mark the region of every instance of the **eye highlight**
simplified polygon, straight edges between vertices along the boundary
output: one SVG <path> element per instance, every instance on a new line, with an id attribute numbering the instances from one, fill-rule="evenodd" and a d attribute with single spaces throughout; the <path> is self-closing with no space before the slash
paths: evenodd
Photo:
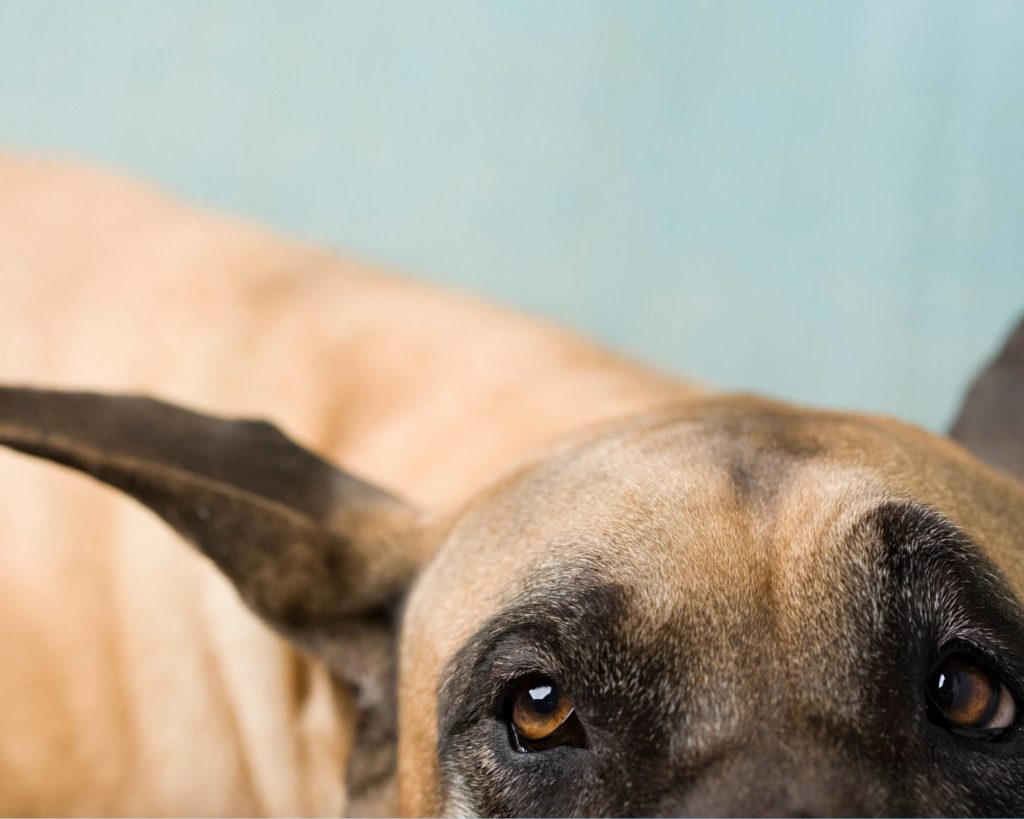
<path id="1" fill-rule="evenodd" d="M 523 751 L 535 751 L 562 745 L 583 745 L 582 727 L 575 713 L 573 704 L 556 683 L 545 677 L 533 676 L 519 683 L 513 691 L 510 701 L 510 724 L 517 749 Z"/>
<path id="2" fill-rule="evenodd" d="M 1017 719 L 1017 704 L 1012 694 L 999 678 L 963 655 L 953 655 L 944 660 L 935 671 L 929 681 L 928 692 L 931 701 L 948 728 L 954 732 L 980 739 L 991 739 L 1005 735 Z"/>

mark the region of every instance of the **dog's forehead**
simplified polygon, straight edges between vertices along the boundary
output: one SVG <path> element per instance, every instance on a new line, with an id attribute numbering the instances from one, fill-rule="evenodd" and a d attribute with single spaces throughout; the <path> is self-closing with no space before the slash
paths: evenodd
<path id="1" fill-rule="evenodd" d="M 808 412 L 757 399 L 741 398 L 716 400 L 635 419 L 568 446 L 505 481 L 467 511 L 453 529 L 426 582 L 465 590 L 447 616 L 448 654 L 489 616 L 533 589 L 571 587 L 581 565 L 593 568 L 603 581 L 628 590 L 631 613 L 648 628 L 688 607 L 702 617 L 734 618 L 737 629 L 756 621 L 759 612 L 794 621 L 782 628 L 802 629 L 801 617 L 844 604 L 814 591 L 834 585 L 840 565 L 869 558 L 855 553 L 871 547 L 870 541 L 849 535 L 873 511 L 894 500 L 911 501 L 953 515 L 962 511 L 969 528 L 1000 529 L 991 519 L 1003 512 L 984 490 L 991 477 L 946 442 L 910 427 L 854 415 Z M 1009 548 L 1010 534 L 994 550 Z"/>
<path id="2" fill-rule="evenodd" d="M 590 582 L 600 581 L 627 589 L 631 611 L 649 622 L 669 617 L 688 601 L 700 601 L 702 611 L 736 615 L 761 598 L 760 588 L 766 576 L 780 574 L 780 582 L 803 582 L 809 567 L 821 564 L 804 558 L 833 547 L 850 527 L 884 497 L 884 484 L 869 470 L 856 464 L 839 467 L 816 440 L 774 415 L 757 414 L 736 423 L 711 423 L 703 416 L 653 417 L 569 448 L 513 479 L 464 517 L 453 532 L 447 549 L 464 572 L 476 565 L 481 576 L 474 589 L 491 585 L 492 600 L 502 606 L 539 587 L 567 587 L 577 582 L 580 567 L 589 567 Z"/>

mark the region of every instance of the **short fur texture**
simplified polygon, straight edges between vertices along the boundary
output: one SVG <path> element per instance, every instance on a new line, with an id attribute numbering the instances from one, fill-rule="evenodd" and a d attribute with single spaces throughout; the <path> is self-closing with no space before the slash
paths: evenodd
<path id="1" fill-rule="evenodd" d="M 934 714 L 925 688 L 938 663 L 957 652 L 987 667 L 1024 704 L 1024 486 L 1014 453 L 1024 373 L 1014 340 L 973 390 L 954 433 L 997 472 L 949 440 L 883 417 L 807 410 L 749 396 L 714 396 L 595 348 L 557 328 L 344 262 L 172 202 L 114 177 L 57 163 L 0 157 L 0 318 L 5 344 L 0 377 L 0 443 L 89 473 L 152 510 L 49 464 L 0 451 L 2 590 L 0 605 L 0 814 L 362 814 L 367 813 L 521 815 L 1011 814 L 1024 812 L 1024 735 L 987 742 L 951 732 Z M 585 743 L 524 753 L 511 741 L 508 699 L 517 682 L 532 673 L 550 677 L 570 695 Z"/>

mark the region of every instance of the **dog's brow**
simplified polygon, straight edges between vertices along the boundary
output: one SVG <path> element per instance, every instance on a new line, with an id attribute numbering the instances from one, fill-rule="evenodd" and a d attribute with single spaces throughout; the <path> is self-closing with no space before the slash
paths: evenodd
<path id="1" fill-rule="evenodd" d="M 999 571 L 984 555 L 983 551 L 966 532 L 936 510 L 911 501 L 901 502 L 891 501 L 882 504 L 866 515 L 857 528 L 866 527 L 875 532 L 882 547 L 881 557 L 892 569 L 909 568 L 913 565 L 933 565 L 937 563 L 969 565 L 970 569 L 981 569 L 982 573 L 996 579 Z"/>
<path id="2" fill-rule="evenodd" d="M 934 639 L 941 644 L 958 638 L 985 644 L 994 651 L 1018 654 L 1013 647 L 1024 632 L 1024 608 L 999 569 L 967 533 L 936 510 L 913 502 L 886 502 L 867 515 L 851 534 L 851 539 L 863 538 L 866 532 L 876 547 L 876 581 L 885 584 L 890 605 L 910 609 L 918 621 L 926 620 L 934 623 Z"/>

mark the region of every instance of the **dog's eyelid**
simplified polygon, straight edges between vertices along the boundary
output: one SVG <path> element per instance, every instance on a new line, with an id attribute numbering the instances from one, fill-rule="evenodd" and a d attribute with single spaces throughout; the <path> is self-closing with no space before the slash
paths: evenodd
<path id="1" fill-rule="evenodd" d="M 525 681 L 532 679 L 543 679 L 553 681 L 563 693 L 575 702 L 571 675 L 567 674 L 561 669 L 545 663 L 523 663 L 512 670 L 504 671 L 494 679 L 496 683 L 491 690 L 492 701 L 502 710 L 510 697 L 516 689 L 522 686 Z"/>
<path id="2" fill-rule="evenodd" d="M 532 676 L 549 678 L 561 681 L 567 677 L 563 669 L 543 646 L 537 644 L 529 631 L 522 631 L 513 629 L 492 637 L 472 661 L 464 667 L 469 676 L 477 681 L 475 686 L 477 706 L 499 713 L 510 692 L 525 678 Z"/>
<path id="3" fill-rule="evenodd" d="M 1011 646 L 987 630 L 966 629 L 945 640 L 937 653 L 931 666 L 936 667 L 950 657 L 961 655 L 988 670 L 1002 681 L 1018 702 L 1024 701 L 1019 692 L 1024 691 L 1024 674 L 1013 659 L 1014 652 Z"/>

